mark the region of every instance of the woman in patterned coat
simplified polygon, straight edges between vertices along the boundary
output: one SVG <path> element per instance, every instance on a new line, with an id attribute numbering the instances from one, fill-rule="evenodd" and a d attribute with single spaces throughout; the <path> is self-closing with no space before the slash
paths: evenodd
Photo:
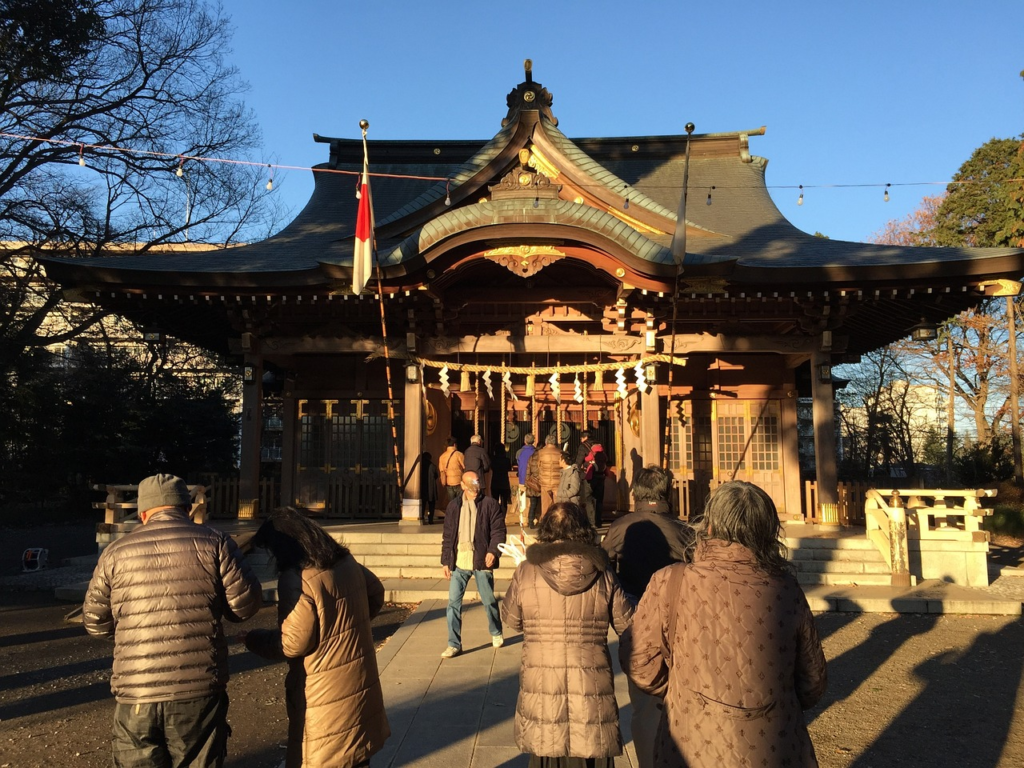
<path id="1" fill-rule="evenodd" d="M 654 747 L 655 765 L 660 768 L 742 766 L 818 766 L 802 711 L 816 704 L 826 689 L 826 663 L 807 601 L 785 558 L 778 515 L 771 499 L 761 488 L 745 482 L 727 482 L 710 495 L 703 518 L 697 524 L 693 563 L 672 565 L 655 574 L 638 607 L 630 636 L 624 637 L 619 650 L 623 668 L 640 689 L 666 700 Z"/>

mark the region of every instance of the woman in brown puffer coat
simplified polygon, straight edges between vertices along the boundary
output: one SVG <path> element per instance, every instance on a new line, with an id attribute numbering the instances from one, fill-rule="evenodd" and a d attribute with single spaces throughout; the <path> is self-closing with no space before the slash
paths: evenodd
<path id="1" fill-rule="evenodd" d="M 524 633 L 519 693 L 514 724 L 515 741 L 522 751 L 531 754 L 529 768 L 611 768 L 622 746 L 607 637 L 610 624 L 619 635 L 628 627 L 633 611 L 618 583 L 604 551 L 593 544 L 595 532 L 583 510 L 573 503 L 555 503 L 541 521 L 537 543 L 527 548 L 527 560 L 518 566 L 501 605 L 502 624 Z"/>
<path id="2" fill-rule="evenodd" d="M 692 564 L 676 564 L 656 572 L 639 604 L 632 628 L 620 645 L 621 665 L 636 685 L 646 692 L 665 699 L 654 747 L 654 765 L 660 768 L 740 766 L 818 766 L 802 711 L 814 705 L 827 689 L 826 663 L 808 604 L 785 558 L 778 515 L 771 498 L 758 486 L 736 481 L 723 484 L 710 496 L 702 519 L 695 525 L 697 540 Z"/>
<path id="3" fill-rule="evenodd" d="M 286 768 L 352 768 L 369 765 L 369 757 L 381 749 L 390 734 L 378 673 L 370 623 L 384 605 L 384 587 L 374 574 L 355 561 L 346 548 L 337 543 L 320 526 L 293 509 L 281 509 L 262 525 L 251 543 L 271 550 L 279 569 L 278 630 L 252 630 L 244 636 L 247 649 L 269 659 L 288 659 L 289 669 L 285 684 L 289 726 Z"/>

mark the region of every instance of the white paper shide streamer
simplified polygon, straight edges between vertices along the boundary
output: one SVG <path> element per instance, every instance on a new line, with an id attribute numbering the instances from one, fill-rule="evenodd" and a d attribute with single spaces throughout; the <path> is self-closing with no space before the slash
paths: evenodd
<path id="1" fill-rule="evenodd" d="M 502 376 L 502 381 L 505 388 L 508 394 L 513 401 L 518 400 L 516 395 L 513 390 L 511 379 L 511 375 L 509 371 L 505 371 Z"/>
<path id="2" fill-rule="evenodd" d="M 488 397 L 490 400 L 494 400 L 494 394 L 491 380 L 491 376 L 492 372 L 489 369 L 484 372 L 482 378 L 487 391 Z"/>
<path id="3" fill-rule="evenodd" d="M 549 381 L 554 399 L 555 399 L 556 403 L 561 403 L 561 395 L 559 378 L 557 373 L 552 373 L 549 379 Z"/>
<path id="4" fill-rule="evenodd" d="M 647 385 L 647 381 L 644 372 L 642 362 L 638 362 L 634 369 L 637 387 L 642 393 L 646 393 L 648 388 Z"/>
<path id="5" fill-rule="evenodd" d="M 573 397 L 574 401 L 578 403 L 582 403 L 583 399 L 581 382 L 578 373 L 577 373 L 574 380 L 574 393 Z"/>
<path id="6" fill-rule="evenodd" d="M 625 373 L 623 368 L 617 368 L 615 375 L 617 385 L 616 389 L 620 399 L 625 399 L 627 392 Z"/>
<path id="7" fill-rule="evenodd" d="M 446 398 L 450 396 L 450 385 L 447 365 L 441 368 L 439 375 L 440 388 L 444 394 Z"/>

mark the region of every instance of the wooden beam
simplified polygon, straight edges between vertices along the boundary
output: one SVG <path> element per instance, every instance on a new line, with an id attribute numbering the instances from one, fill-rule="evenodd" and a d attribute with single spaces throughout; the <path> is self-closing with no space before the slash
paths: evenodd
<path id="1" fill-rule="evenodd" d="M 542 335 L 516 336 L 507 334 L 495 335 L 419 338 L 418 345 L 421 354 L 428 357 L 443 355 L 472 354 L 497 354 L 600 353 L 608 355 L 641 355 L 646 351 L 644 338 L 638 334 L 593 334 L 558 333 Z M 675 336 L 675 353 L 681 355 L 704 353 L 769 353 L 804 357 L 820 349 L 821 341 L 819 336 L 728 336 L 720 334 L 687 334 Z M 297 354 L 382 354 L 381 339 L 377 337 L 333 337 L 271 338 L 263 339 L 263 353 L 274 358 Z M 656 348 L 667 352 L 671 336 L 663 335 L 658 337 Z M 406 348 L 404 341 L 391 348 L 392 356 L 404 357 Z M 838 336 L 833 343 L 833 351 L 841 352 Z"/>
<path id="2" fill-rule="evenodd" d="M 687 334 L 675 336 L 674 352 L 681 355 L 710 352 L 770 353 L 788 355 L 808 355 L 818 350 L 821 344 L 820 336 L 738 336 L 718 334 Z M 670 337 L 661 336 L 660 350 L 663 346 L 667 353 L 670 343 Z M 839 346 L 845 348 L 845 344 L 837 337 L 833 343 L 833 349 L 838 351 Z"/>

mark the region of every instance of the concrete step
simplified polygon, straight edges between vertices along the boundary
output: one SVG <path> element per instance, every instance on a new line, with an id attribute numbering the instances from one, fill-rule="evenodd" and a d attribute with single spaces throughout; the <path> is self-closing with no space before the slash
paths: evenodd
<path id="1" fill-rule="evenodd" d="M 887 573 L 811 573 L 797 571 L 797 579 L 800 584 L 813 585 L 836 585 L 865 586 L 869 585 L 880 586 L 889 586 L 891 582 L 891 574 Z"/>
<path id="2" fill-rule="evenodd" d="M 440 546 L 435 552 L 428 554 L 401 554 L 397 555 L 387 554 L 367 554 L 355 548 L 349 551 L 364 565 L 372 570 L 376 567 L 398 567 L 402 566 L 411 567 L 440 567 Z"/>
<path id="3" fill-rule="evenodd" d="M 884 562 L 884 558 L 876 548 L 870 550 L 862 549 L 836 549 L 813 548 L 809 549 L 789 549 L 789 559 L 795 563 L 814 561 L 843 562 Z"/>
<path id="4" fill-rule="evenodd" d="M 846 574 L 883 573 L 888 575 L 892 572 L 885 562 L 868 562 L 848 561 L 836 562 L 820 560 L 798 560 L 793 562 L 799 573 L 823 573 Z"/>
<path id="5" fill-rule="evenodd" d="M 864 535 L 855 536 L 831 537 L 820 536 L 810 537 L 788 537 L 784 540 L 788 548 L 792 550 L 822 549 L 841 550 L 877 550 L 877 546 Z"/>
<path id="6" fill-rule="evenodd" d="M 393 556 L 398 555 L 439 556 L 441 548 L 441 539 L 436 541 L 409 543 L 390 542 L 372 543 L 347 543 L 349 550 L 360 557 L 371 556 Z"/>
<path id="7" fill-rule="evenodd" d="M 435 559 L 435 564 L 429 567 L 387 566 L 381 566 L 373 565 L 360 561 L 366 567 L 382 580 L 387 579 L 403 579 L 436 580 L 442 573 L 440 562 Z M 495 578 L 510 580 L 514 574 L 515 568 L 507 567 L 503 566 L 494 571 Z"/>

